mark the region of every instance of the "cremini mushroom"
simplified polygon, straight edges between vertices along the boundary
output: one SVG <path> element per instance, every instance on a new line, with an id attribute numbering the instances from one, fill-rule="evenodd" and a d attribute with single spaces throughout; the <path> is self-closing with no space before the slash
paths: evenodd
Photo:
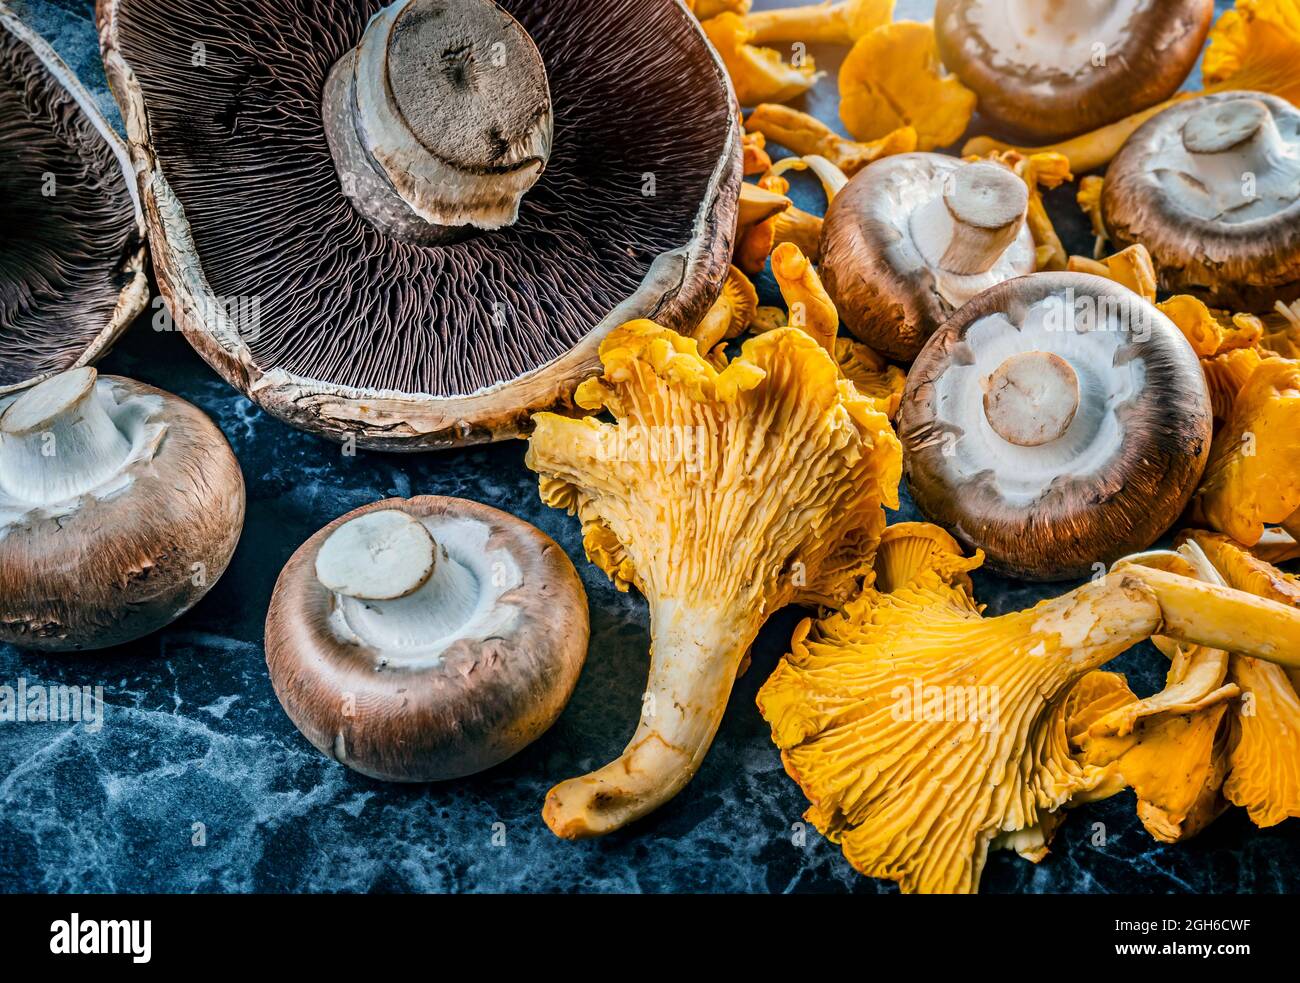
<path id="1" fill-rule="evenodd" d="M 460 499 L 424 496 L 376 502 L 342 516 L 315 534 L 295 552 L 278 577 L 266 622 L 266 658 L 275 693 L 292 722 L 320 752 L 368 776 L 391 781 L 439 781 L 476 773 L 504 761 L 541 736 L 555 721 L 571 696 L 586 655 L 589 627 L 585 594 L 571 561 L 548 536 L 522 520 L 487 506 Z"/>
<path id="2" fill-rule="evenodd" d="M 570 408 L 573 388 L 598 368 L 599 339 L 629 318 L 651 314 L 684 331 L 699 322 L 715 298 L 730 256 L 742 162 L 739 110 L 721 62 L 693 16 L 679 3 L 500 0 L 421 0 L 321 6 L 312 16 L 274 0 L 191 0 L 182 12 L 158 0 L 104 0 L 98 10 L 107 75 L 120 102 L 145 202 L 160 289 L 185 337 L 221 375 L 272 414 L 296 426 L 359 446 L 412 451 L 506 438 L 520 432 L 535 409 Z"/>
<path id="3" fill-rule="evenodd" d="M 928 338 L 951 313 L 993 285 L 1035 270 L 1035 242 L 1025 219 L 1030 201 L 1025 183 L 1005 166 L 986 162 L 963 162 L 943 155 L 915 153 L 882 159 L 855 176 L 829 207 L 823 228 L 820 273 L 847 329 L 859 339 L 893 358 L 911 361 Z"/>
<path id="4" fill-rule="evenodd" d="M 0 395 L 20 389 L 65 370 L 96 362 L 141 311 L 148 300 L 143 222 L 127 149 L 100 112 L 94 100 L 49 45 L 0 3 L 0 208 L 6 229 L 0 243 Z"/>
<path id="5" fill-rule="evenodd" d="M 955 77 L 947 74 L 941 63 L 931 24 L 899 20 L 876 28 L 859 38 L 842 63 L 839 74 L 841 121 L 857 141 L 876 141 L 903 127 L 913 127 L 917 134 L 917 150 L 928 151 L 954 143 L 966 131 L 976 106 L 976 96 Z"/>
<path id="6" fill-rule="evenodd" d="M 1300 55 L 1300 7 L 1295 0 L 1238 0 L 1237 7 L 1225 12 L 1210 31 L 1210 41 L 1201 68 L 1206 93 L 1245 90 L 1265 91 L 1300 106 L 1300 74 L 1294 70 Z M 1076 172 L 1084 173 L 1107 165 L 1129 138 L 1148 120 L 1195 93 L 1178 93 L 1170 99 L 1090 132 L 1053 145 L 1034 148 L 1013 148 L 1008 144 L 986 136 L 972 138 L 963 148 L 963 154 L 983 156 L 994 150 L 1017 149 L 1024 153 L 1059 152 L 1067 157 Z"/>
<path id="7" fill-rule="evenodd" d="M 834 361 L 809 335 L 789 327 L 746 340 L 739 355 L 719 371 L 699 357 L 693 342 L 646 320 L 620 327 L 603 345 L 604 376 L 583 384 L 576 397 L 585 408 L 612 413 L 614 423 L 539 414 L 526 461 L 539 474 L 543 501 L 581 517 L 586 553 L 623 589 L 636 585 L 650 605 L 652 651 L 643 712 L 625 750 L 614 761 L 587 775 L 563 781 L 548 793 L 543 815 L 553 832 L 564 838 L 592 837 L 620 828 L 666 803 L 693 778 L 713 740 L 742 660 L 768 616 L 790 602 L 830 603 L 850 597 L 869 568 L 871 551 L 885 523 L 882 505 L 895 507 L 901 452 L 887 418 L 838 374 Z"/>
<path id="8" fill-rule="evenodd" d="M 1055 140 L 1098 128 L 1168 99 L 1181 85 L 1194 67 L 1212 22 L 1214 0 L 941 0 L 935 8 L 935 29 L 944 64 L 978 96 L 980 113 L 994 123 L 1036 140 Z"/>
<path id="9" fill-rule="evenodd" d="M 1178 329 L 1155 307 L 1128 290 L 1100 277 L 1075 273 L 1042 273 L 1001 283 L 962 308 L 931 338 L 909 372 L 899 423 L 910 490 L 921 511 L 968 546 L 983 549 L 993 569 L 1034 581 L 1078 577 L 1133 550 L 1146 548 L 1172 524 L 1195 491 L 1210 451 L 1212 417 L 1209 396 L 1196 355 Z"/>
<path id="10" fill-rule="evenodd" d="M 1162 289 L 1172 292 L 1194 294 L 1213 306 L 1260 313 L 1300 297 L 1300 111 L 1285 101 L 1263 93 L 1224 92 L 1180 103 L 1154 117 L 1133 135 L 1108 169 L 1101 201 L 1106 226 L 1117 245 L 1145 244 L 1154 258 Z"/>
<path id="11" fill-rule="evenodd" d="M 130 642 L 171 623 L 201 599 L 225 571 L 241 533 L 245 502 L 243 476 L 224 436 L 199 409 L 173 395 L 124 377 L 98 376 L 94 368 L 84 367 L 57 374 L 15 396 L 0 397 L 0 642 L 47 651 L 99 649 Z"/>
<path id="12" fill-rule="evenodd" d="M 917 531 L 905 538 L 924 541 L 925 561 L 883 566 L 895 570 L 835 613 L 797 627 L 789 653 L 759 691 L 758 702 L 786 768 L 811 802 L 806 818 L 841 847 L 850 864 L 865 874 L 897 881 L 904 892 L 969 892 L 977 889 L 989 848 L 1009 845 L 1033 860 L 1041 857 L 1062 810 L 1073 801 L 1112 794 L 1123 786 L 1111 765 L 1094 766 L 1076 756 L 1067 740 L 1072 724 L 1062 704 L 1089 673 L 1155 633 L 1182 643 L 1235 651 L 1246 644 L 1252 656 L 1299 666 L 1300 610 L 1163 570 L 1131 565 L 1028 610 L 985 619 L 970 594 L 967 574 L 973 565 Z"/>

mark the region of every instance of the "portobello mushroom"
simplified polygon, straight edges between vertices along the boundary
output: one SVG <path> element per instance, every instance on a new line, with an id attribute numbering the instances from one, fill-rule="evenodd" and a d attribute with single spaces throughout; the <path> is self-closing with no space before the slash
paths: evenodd
<path id="1" fill-rule="evenodd" d="M 126 147 L 104 119 L 94 101 L 53 49 L 0 3 L 0 224 L 5 230 L 0 242 L 0 394 L 12 392 L 73 368 L 93 364 L 105 352 L 145 306 L 148 298 L 143 222 Z"/>
<path id="2" fill-rule="evenodd" d="M 107 70 L 123 110 L 152 230 L 159 285 L 187 339 L 220 374 L 272 414 L 298 427 L 367 447 L 412 451 L 499 439 L 520 433 L 536 410 L 569 409 L 575 384 L 599 369 L 599 342 L 616 325 L 641 316 L 686 329 L 706 313 L 727 273 L 742 165 L 738 110 L 723 68 L 688 9 L 672 1 L 399 0 L 393 4 L 312 0 L 99 0 L 98 15 Z"/>

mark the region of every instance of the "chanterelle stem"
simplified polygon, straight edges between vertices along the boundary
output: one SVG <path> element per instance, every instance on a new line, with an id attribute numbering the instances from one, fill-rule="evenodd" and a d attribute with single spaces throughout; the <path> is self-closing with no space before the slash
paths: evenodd
<path id="1" fill-rule="evenodd" d="M 539 177 L 550 154 L 553 123 L 546 71 L 537 48 L 518 22 L 491 0 L 399 0 L 375 14 L 358 46 L 335 64 L 326 83 L 322 108 L 325 127 L 344 193 L 370 223 L 391 236 L 422 244 L 445 242 L 464 234 L 469 228 L 498 229 L 516 222 L 520 200 Z"/>
<path id="2" fill-rule="evenodd" d="M 67 500 L 91 490 L 119 472 L 131 452 L 131 444 L 110 417 L 96 384 L 97 372 L 87 366 L 58 375 L 21 394 L 0 417 L 0 489 L 20 501 L 35 505 L 48 505 Z"/>
<path id="3" fill-rule="evenodd" d="M 1080 391 L 1077 374 L 1065 360 L 1050 352 L 1032 351 L 1010 356 L 985 380 L 983 404 L 987 420 L 994 431 L 1005 440 L 1018 446 L 1035 447 L 1052 442 L 1065 434 L 1074 418 L 1080 403 Z"/>

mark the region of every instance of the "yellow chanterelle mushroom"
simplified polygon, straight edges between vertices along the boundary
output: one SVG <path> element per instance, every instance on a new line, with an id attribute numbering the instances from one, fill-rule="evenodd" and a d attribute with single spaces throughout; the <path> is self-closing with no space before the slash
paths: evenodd
<path id="1" fill-rule="evenodd" d="M 885 416 L 838 373 L 836 363 L 814 339 L 793 327 L 772 331 L 745 342 L 741 354 L 719 371 L 699 356 L 694 342 L 648 321 L 634 321 L 614 331 L 601 346 L 604 375 L 581 385 L 575 397 L 581 408 L 611 413 L 615 423 L 538 414 L 526 464 L 539 474 L 543 501 L 581 517 L 587 554 L 623 589 L 636 585 L 650 606 L 652 655 L 643 713 L 623 755 L 593 773 L 560 783 L 547 796 L 543 817 L 554 832 L 565 838 L 592 837 L 621 827 L 672 799 L 693 777 L 715 735 L 741 662 L 767 616 L 790 602 L 836 603 L 853 594 L 885 523 L 882 505 L 896 507 L 902 450 Z"/>

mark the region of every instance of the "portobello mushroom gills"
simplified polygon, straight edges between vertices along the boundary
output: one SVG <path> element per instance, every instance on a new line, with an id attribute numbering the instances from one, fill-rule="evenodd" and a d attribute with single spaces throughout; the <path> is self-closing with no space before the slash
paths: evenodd
<path id="1" fill-rule="evenodd" d="M 102 117 L 93 100 L 50 46 L 0 3 L 0 226 L 5 230 L 0 242 L 0 395 L 97 360 L 144 307 L 148 298 L 143 224 L 126 147 Z"/>
<path id="2" fill-rule="evenodd" d="M 723 67 L 686 7 L 671 1 L 400 0 L 392 5 L 322 0 L 102 0 L 98 7 L 106 65 L 123 110 L 158 246 L 154 254 L 160 287 L 186 337 L 217 371 L 272 414 L 304 429 L 376 449 L 420 450 L 500 439 L 523 432 L 537 410 L 570 408 L 577 383 L 599 369 L 599 341 L 618 324 L 643 316 L 687 331 L 708 311 L 728 271 L 742 163 L 738 111 Z"/>

